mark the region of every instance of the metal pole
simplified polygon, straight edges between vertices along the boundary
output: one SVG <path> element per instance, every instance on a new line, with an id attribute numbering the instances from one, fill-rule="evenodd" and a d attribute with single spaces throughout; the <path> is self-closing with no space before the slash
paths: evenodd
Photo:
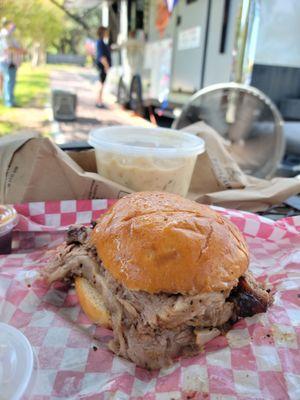
<path id="1" fill-rule="evenodd" d="M 258 33 L 260 12 L 260 0 L 242 0 L 238 16 L 235 39 L 235 43 L 234 47 L 233 56 L 232 81 L 239 83 L 250 84 L 252 71 L 253 67 Z"/>
<path id="2" fill-rule="evenodd" d="M 233 63 L 231 80 L 238 83 L 246 84 L 250 84 L 253 67 L 259 26 L 260 0 L 242 0 L 238 15 L 235 39 L 235 43 L 233 53 Z M 237 92 L 231 91 L 228 96 L 228 105 L 225 116 L 226 122 L 232 126 L 229 129 L 229 137 L 233 142 L 239 134 L 236 130 L 234 125 L 236 121 L 237 117 L 236 113 L 238 108 L 238 101 L 239 103 Z"/>

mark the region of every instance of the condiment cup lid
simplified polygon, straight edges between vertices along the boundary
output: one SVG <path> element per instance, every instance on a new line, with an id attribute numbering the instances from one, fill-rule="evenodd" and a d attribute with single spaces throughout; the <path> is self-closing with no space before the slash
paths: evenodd
<path id="1" fill-rule="evenodd" d="M 29 386 L 30 381 L 32 377 L 34 364 L 34 356 L 32 348 L 27 338 L 23 334 L 22 332 L 12 326 L 0 322 L 0 400 L 8 399 L 13 400 L 21 400 Z"/>
<path id="2" fill-rule="evenodd" d="M 176 130 L 163 128 L 150 128 L 126 126 L 114 126 L 91 130 L 88 143 L 96 149 L 136 156 L 174 157 L 193 156 L 203 153 L 205 149 L 205 142 L 200 138 L 193 134 L 184 132 L 180 130 Z"/>
<path id="3" fill-rule="evenodd" d="M 7 205 L 1 205 L 0 203 L 0 236 L 4 235 L 10 231 L 17 225 L 18 221 L 18 215 L 16 211 L 13 206 Z"/>

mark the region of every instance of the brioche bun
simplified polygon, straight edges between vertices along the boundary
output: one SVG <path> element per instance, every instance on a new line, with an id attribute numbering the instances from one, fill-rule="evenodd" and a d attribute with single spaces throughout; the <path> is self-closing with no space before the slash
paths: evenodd
<path id="1" fill-rule="evenodd" d="M 124 197 L 116 202 L 98 221 L 92 233 L 91 239 L 104 266 L 112 275 L 115 279 L 131 290 L 141 290 L 152 294 L 162 292 L 168 293 L 197 294 L 215 291 L 230 290 L 237 285 L 238 279 L 248 269 L 249 259 L 247 245 L 240 231 L 227 219 L 208 207 L 173 194 L 156 192 L 137 192 Z"/>
<path id="2" fill-rule="evenodd" d="M 93 323 L 97 324 L 110 329 L 112 328 L 110 316 L 105 306 L 101 295 L 85 278 L 77 277 L 75 280 L 75 288 L 78 299 L 80 304 L 82 308 L 85 313 Z"/>

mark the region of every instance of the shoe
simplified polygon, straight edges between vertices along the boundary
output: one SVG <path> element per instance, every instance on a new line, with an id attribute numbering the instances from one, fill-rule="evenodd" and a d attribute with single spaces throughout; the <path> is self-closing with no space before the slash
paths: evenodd
<path id="1" fill-rule="evenodd" d="M 102 103 L 103 104 L 97 103 L 96 106 L 96 108 L 103 109 L 107 109 L 107 106 L 106 106 Z"/>

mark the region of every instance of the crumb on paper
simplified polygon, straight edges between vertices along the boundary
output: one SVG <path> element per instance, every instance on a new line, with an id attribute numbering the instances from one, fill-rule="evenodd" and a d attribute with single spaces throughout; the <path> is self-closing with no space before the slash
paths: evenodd
<path id="1" fill-rule="evenodd" d="M 249 342 L 251 338 L 248 331 L 244 329 L 236 329 L 234 330 L 228 331 L 225 336 L 228 342 L 229 347 L 232 348 L 236 348 L 243 347 L 249 344 Z"/>
<path id="2" fill-rule="evenodd" d="M 277 325 L 273 324 L 271 328 L 271 332 L 274 339 L 277 344 L 283 345 L 292 348 L 297 348 L 297 338 L 294 330 L 292 327 L 283 325 Z"/>
<path id="3" fill-rule="evenodd" d="M 188 391 L 181 394 L 183 395 L 182 400 L 197 400 L 201 398 L 201 400 L 208 399 L 209 399 L 209 394 L 207 393 L 201 393 L 197 391 Z M 202 397 L 199 397 L 200 396 Z"/>

